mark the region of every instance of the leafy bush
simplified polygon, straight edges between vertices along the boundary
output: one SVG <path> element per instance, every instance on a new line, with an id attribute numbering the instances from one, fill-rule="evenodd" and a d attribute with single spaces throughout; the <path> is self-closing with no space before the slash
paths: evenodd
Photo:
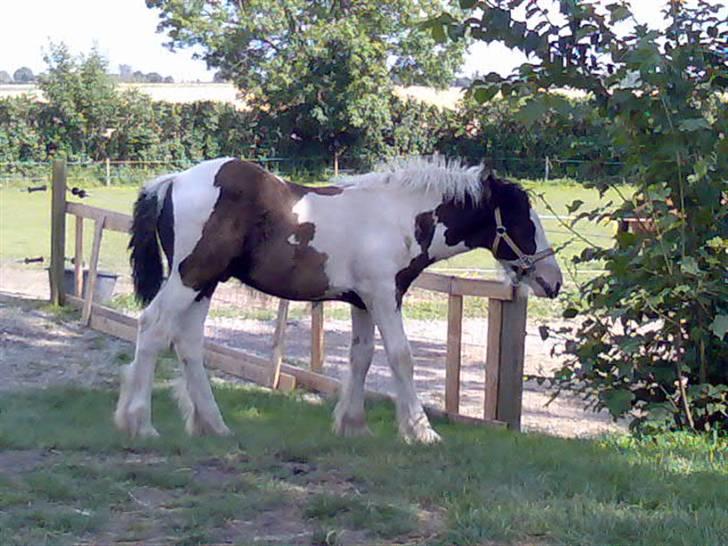
<path id="1" fill-rule="evenodd" d="M 564 101 L 549 90 L 569 86 L 593 94 L 611 146 L 625 162 L 624 174 L 636 190 L 618 203 L 578 214 L 578 219 L 619 222 L 630 216 L 641 218 L 642 229 L 618 234 L 611 248 L 588 247 L 576 261 L 577 265 L 601 260 L 607 272 L 582 285 L 579 296 L 563 314 L 577 326 L 563 328 L 565 363 L 552 380 L 557 389 L 578 390 L 597 408 L 605 407 L 616 417 L 630 415 L 632 428 L 646 433 L 667 428 L 728 431 L 728 199 L 728 109 L 725 102 L 728 77 L 725 47 L 728 25 L 719 15 L 719 7 L 700 0 L 692 7 L 672 0 L 663 11 L 669 23 L 665 30 L 651 30 L 635 21 L 626 1 L 615 1 L 602 10 L 593 3 L 559 2 L 565 25 L 555 25 L 539 2 L 529 0 L 460 3 L 483 11 L 463 24 L 445 15 L 433 23 L 444 37 L 443 24 L 452 36 L 465 31 L 485 41 L 500 40 L 532 56 L 533 62 L 524 64 L 508 79 L 492 74 L 472 86 L 475 98 L 489 100 L 497 91 L 520 98 L 525 116 L 552 111 Z M 510 9 L 525 7 L 527 20 L 519 20 Z M 604 191 L 608 187 L 603 179 L 593 185 Z M 575 201 L 570 208 L 575 213 L 581 205 Z"/>

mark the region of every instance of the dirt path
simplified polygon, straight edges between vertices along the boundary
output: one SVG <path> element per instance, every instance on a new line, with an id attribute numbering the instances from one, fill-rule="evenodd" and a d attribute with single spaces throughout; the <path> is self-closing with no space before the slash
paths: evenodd
<path id="1" fill-rule="evenodd" d="M 81 327 L 73 317 L 55 314 L 44 308 L 43 299 L 48 297 L 47 277 L 44 271 L 19 269 L 5 266 L 0 269 L 0 390 L 68 383 L 87 386 L 116 385 L 118 368 L 122 361 L 134 352 L 131 344 Z M 563 395 L 546 407 L 550 395 L 533 380 L 524 384 L 523 413 L 523 429 L 563 436 L 590 436 L 621 429 L 604 413 L 583 412 L 578 399 Z M 424 402 L 442 406 L 444 399 L 445 321 L 408 321 L 406 326 L 417 363 L 415 377 L 417 389 Z M 483 370 L 483 339 L 487 335 L 482 320 L 468 319 L 464 325 L 466 345 L 464 349 L 461 390 L 461 412 L 476 416 L 482 414 Z M 260 354 L 268 353 L 273 328 L 272 321 L 218 317 L 211 317 L 206 326 L 207 337 Z M 348 365 L 349 324 L 347 320 L 326 319 L 326 361 L 324 373 L 343 379 Z M 527 374 L 543 374 L 558 365 L 558 361 L 549 356 L 550 346 L 542 342 L 537 332 L 537 324 L 528 324 L 525 370 Z M 309 353 L 308 320 L 288 321 L 286 357 L 306 363 Z M 379 339 L 373 364 L 367 380 L 367 387 L 382 392 L 391 392 L 390 374 Z"/>

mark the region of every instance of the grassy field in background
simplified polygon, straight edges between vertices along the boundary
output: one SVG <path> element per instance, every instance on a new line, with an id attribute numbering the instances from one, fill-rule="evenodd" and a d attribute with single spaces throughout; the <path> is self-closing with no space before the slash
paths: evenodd
<path id="1" fill-rule="evenodd" d="M 16 187 L 0 188 L 0 259 L 4 261 L 43 256 L 48 259 L 50 252 L 49 220 L 50 195 L 46 193 L 27 193 Z M 574 182 L 561 180 L 545 183 L 527 181 L 523 184 L 533 193 L 542 193 L 545 199 L 558 214 L 566 215 L 566 205 L 575 199 L 582 199 L 587 207 L 599 203 L 596 191 L 586 189 Z M 138 189 L 121 185 L 120 187 L 97 187 L 89 189 L 90 197 L 81 201 L 87 204 L 130 214 Z M 128 256 L 126 251 L 127 237 L 123 234 L 105 232 L 101 255 L 101 266 L 112 271 L 124 271 L 128 266 Z M 477 250 L 434 265 L 433 269 L 461 268 L 490 269 L 496 265 L 487 250 Z M 552 244 L 557 246 L 574 237 L 557 220 L 545 219 L 544 224 Z M 606 243 L 613 232 L 613 226 L 584 224 L 581 228 L 583 235 L 597 243 Z M 74 236 L 72 217 L 67 218 L 66 256 L 72 256 Z M 585 244 L 577 241 L 559 255 L 559 259 L 566 262 L 575 253 L 581 252 Z M 92 222 L 86 221 L 85 226 L 85 248 L 89 252 L 93 228 Z M 542 215 L 550 215 L 543 203 L 534 197 L 535 206 Z"/>
<path id="2" fill-rule="evenodd" d="M 670 435 L 657 440 L 609 439 L 598 441 L 572 440 L 434 422 L 445 442 L 436 446 L 406 446 L 397 439 L 392 406 L 384 402 L 371 405 L 368 416 L 373 437 L 349 440 L 336 437 L 330 431 L 331 404 L 306 404 L 295 395 L 270 394 L 257 389 L 225 387 L 215 391 L 233 435 L 228 438 L 187 438 L 167 388 L 155 390 L 154 418 L 162 438 L 132 442 L 115 432 L 110 421 L 115 392 L 56 388 L 0 396 L 0 543 L 6 545 L 134 542 L 188 545 L 212 543 L 261 544 L 404 544 L 457 545 L 544 544 L 718 545 L 728 543 L 728 465 L 725 441 Z"/>

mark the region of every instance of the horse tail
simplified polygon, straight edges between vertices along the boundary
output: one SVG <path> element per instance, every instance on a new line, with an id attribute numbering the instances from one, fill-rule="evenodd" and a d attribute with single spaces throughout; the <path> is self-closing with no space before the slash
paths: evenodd
<path id="1" fill-rule="evenodd" d="M 135 294 L 137 299 L 144 304 L 151 302 L 161 288 L 164 276 L 161 252 L 158 236 L 162 236 L 159 229 L 159 219 L 163 201 L 167 192 L 171 190 L 170 185 L 174 177 L 169 175 L 165 175 L 152 181 L 143 187 L 134 205 L 130 241 L 128 246 Z M 168 246 L 162 241 L 163 246 Z"/>

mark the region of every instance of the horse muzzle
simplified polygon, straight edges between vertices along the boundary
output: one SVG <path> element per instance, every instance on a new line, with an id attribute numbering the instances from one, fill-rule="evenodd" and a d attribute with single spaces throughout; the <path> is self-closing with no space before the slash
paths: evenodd
<path id="1" fill-rule="evenodd" d="M 532 289 L 534 293 L 537 297 L 543 297 L 552 299 L 557 297 L 563 284 L 563 278 L 561 270 L 554 258 L 550 257 L 549 259 L 538 262 L 534 265 L 532 269 L 524 278 L 526 282 Z"/>

